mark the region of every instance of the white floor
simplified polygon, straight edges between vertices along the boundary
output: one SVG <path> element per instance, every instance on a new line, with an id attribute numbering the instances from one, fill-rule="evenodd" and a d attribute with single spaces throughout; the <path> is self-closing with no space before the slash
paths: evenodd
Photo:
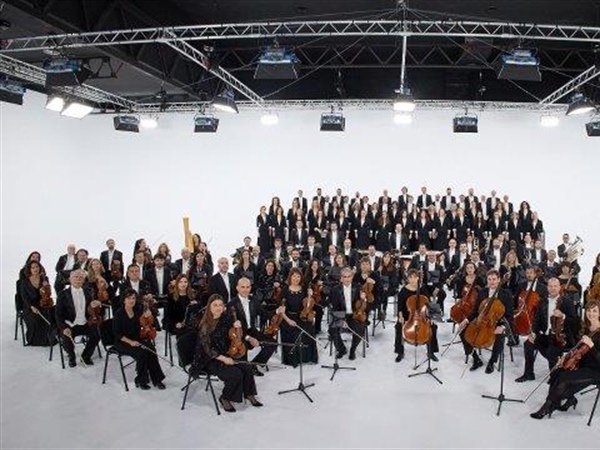
<path id="1" fill-rule="evenodd" d="M 499 390 L 499 372 L 487 376 L 482 369 L 473 374 L 467 370 L 461 380 L 464 363 L 462 347 L 456 344 L 436 366 L 443 385 L 428 376 L 407 378 L 413 371 L 413 351 L 408 347 L 407 359 L 398 364 L 394 363 L 392 323 L 384 330 L 378 329 L 365 358 L 351 362 L 344 358 L 342 364 L 355 366 L 357 371 L 339 371 L 333 382 L 329 381 L 331 371 L 314 365 L 305 367 L 305 382 L 317 384 L 308 391 L 315 403 L 309 403 L 301 393 L 278 395 L 279 390 L 296 387 L 298 383 L 298 370 L 273 368 L 265 377 L 257 379 L 260 400 L 266 404 L 260 409 L 238 404 L 238 413 L 216 415 L 209 395 L 196 383 L 184 412 L 180 410 L 185 374 L 165 364 L 167 390 L 138 391 L 134 386 L 128 394 L 123 388 L 116 360 L 109 368 L 107 385 L 101 385 L 102 363 L 96 358 L 95 366 L 61 370 L 59 359 L 47 362 L 48 349 L 22 347 L 20 341 L 13 341 L 12 311 L 4 307 L 2 321 L 1 448 L 553 448 L 599 448 L 600 413 L 590 428 L 586 426 L 594 395 L 581 397 L 577 410 L 553 415 L 551 419 L 533 420 L 528 415 L 543 403 L 547 387 L 543 385 L 527 404 L 504 403 L 500 417 L 495 416 L 497 402 L 480 398 L 482 393 L 496 395 Z M 536 384 L 516 384 L 513 380 L 523 372 L 522 350 L 520 346 L 515 351 L 515 363 L 507 362 L 505 391 L 508 397 L 523 398 Z M 439 324 L 439 342 L 446 343 L 451 337 L 451 324 Z M 545 374 L 545 360 L 540 359 L 536 367 L 538 379 Z M 321 363 L 331 363 L 328 351 L 321 352 Z M 134 380 L 131 366 L 127 371 L 129 380 Z M 422 359 L 424 349 L 419 347 L 418 360 Z M 216 383 L 218 393 L 223 385 Z"/>

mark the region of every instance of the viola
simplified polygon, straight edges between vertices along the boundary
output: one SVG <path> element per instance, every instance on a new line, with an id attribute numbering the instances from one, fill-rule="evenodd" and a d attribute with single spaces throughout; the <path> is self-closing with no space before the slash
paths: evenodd
<path id="1" fill-rule="evenodd" d="M 361 292 L 364 292 L 366 296 L 366 302 L 369 304 L 373 303 L 375 299 L 374 293 L 374 289 L 375 285 L 374 283 L 366 282 L 365 282 L 361 288 Z"/>
<path id="2" fill-rule="evenodd" d="M 590 287 L 588 290 L 587 299 L 588 301 L 593 299 L 600 300 L 600 272 L 597 272 L 594 276 Z"/>
<path id="3" fill-rule="evenodd" d="M 463 288 L 460 299 L 450 308 L 450 318 L 456 323 L 461 323 L 466 318 L 470 317 L 473 311 L 478 293 L 478 285 L 477 287 L 474 282 L 471 284 L 466 284 Z"/>
<path id="4" fill-rule="evenodd" d="M 50 284 L 45 281 L 40 289 L 41 296 L 39 304 L 41 308 L 48 309 L 54 307 L 54 302 L 52 298 L 52 292 Z"/>
<path id="5" fill-rule="evenodd" d="M 280 326 L 283 320 L 283 314 L 276 314 L 271 317 L 268 325 L 264 328 L 264 334 L 270 337 L 276 336 L 279 331 Z M 281 302 L 281 306 L 284 306 L 286 300 L 282 299 Z"/>
<path id="6" fill-rule="evenodd" d="M 228 351 L 229 356 L 234 359 L 238 359 L 246 355 L 247 350 L 245 345 L 243 341 L 243 333 L 242 329 L 234 326 L 229 329 L 228 336 L 230 341 L 230 345 Z M 237 316 L 234 308 L 233 311 L 234 322 L 238 321 L 237 320 Z"/>
<path id="7" fill-rule="evenodd" d="M 567 370 L 574 370 L 578 369 L 581 359 L 589 352 L 590 348 L 589 346 L 581 342 L 579 342 L 573 349 L 566 354 L 561 364 L 560 368 Z"/>
<path id="8" fill-rule="evenodd" d="M 88 326 L 98 326 L 102 323 L 103 319 L 103 313 L 101 305 L 93 307 L 91 303 L 87 308 L 87 312 L 88 318 L 86 322 Z"/>
<path id="9" fill-rule="evenodd" d="M 316 302 L 313 296 L 308 296 L 303 299 L 303 308 L 300 313 L 300 318 L 303 320 L 312 322 L 315 318 L 315 314 L 314 307 Z"/>
<path id="10" fill-rule="evenodd" d="M 519 294 L 517 311 L 513 314 L 513 320 L 515 331 L 519 336 L 529 336 L 531 333 L 535 316 L 541 300 L 540 295 L 532 289 L 523 291 Z"/>
<path id="11" fill-rule="evenodd" d="M 100 277 L 98 277 L 96 281 L 97 293 L 97 300 L 98 300 L 103 303 L 107 302 L 109 300 L 108 285 L 108 284 L 104 278 Z"/>
<path id="12" fill-rule="evenodd" d="M 505 306 L 499 298 L 493 296 L 485 299 L 480 303 L 478 317 L 474 321 L 469 323 L 464 333 L 465 340 L 474 348 L 488 348 L 492 347 L 495 341 L 495 331 L 497 322 L 504 316 L 505 310 Z"/>
<path id="13" fill-rule="evenodd" d="M 321 282 L 317 281 L 317 282 L 311 284 L 311 288 L 313 292 L 313 296 L 312 296 L 315 302 L 315 303 L 319 304 L 320 303 L 322 299 L 323 293 L 322 294 L 323 287 Z"/>
<path id="14" fill-rule="evenodd" d="M 357 321 L 364 324 L 366 322 L 367 318 L 367 312 L 366 314 L 367 305 L 368 301 L 366 299 L 364 300 L 360 299 L 355 302 L 353 312 L 352 318 Z"/>
<path id="15" fill-rule="evenodd" d="M 152 313 L 148 304 L 148 301 L 144 301 L 144 311 L 139 320 L 140 324 L 140 339 L 146 341 L 150 341 L 155 339 L 157 335 L 157 331 L 154 325 L 155 319 Z"/>
<path id="16" fill-rule="evenodd" d="M 402 331 L 404 339 L 409 343 L 416 346 L 426 344 L 430 341 L 432 332 L 430 320 L 427 315 L 429 301 L 427 296 L 414 294 L 407 299 L 407 308 L 409 312 L 409 317 L 403 327 Z"/>

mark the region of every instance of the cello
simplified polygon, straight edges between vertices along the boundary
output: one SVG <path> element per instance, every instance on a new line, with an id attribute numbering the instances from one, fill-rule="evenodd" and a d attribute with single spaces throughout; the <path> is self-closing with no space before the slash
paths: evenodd
<path id="1" fill-rule="evenodd" d="M 495 293 L 481 302 L 479 308 L 478 316 L 474 321 L 469 323 L 465 330 L 464 335 L 466 341 L 474 348 L 488 348 L 492 347 L 495 341 L 495 330 L 498 322 L 504 315 L 505 311 L 505 307 L 501 300 L 496 296 L 499 291 L 499 287 Z"/>
<path id="2" fill-rule="evenodd" d="M 515 331 L 519 336 L 528 336 L 532 333 L 533 322 L 541 300 L 540 296 L 533 288 L 535 282 L 533 282 L 530 289 L 522 291 L 519 295 L 517 311 L 513 314 L 513 320 Z"/>
<path id="3" fill-rule="evenodd" d="M 418 293 L 411 296 L 407 299 L 407 308 L 409 312 L 409 317 L 403 326 L 402 333 L 405 340 L 409 343 L 416 346 L 426 344 L 430 341 L 432 333 L 431 324 L 427 314 L 429 302 L 428 297 L 417 292 Z"/>

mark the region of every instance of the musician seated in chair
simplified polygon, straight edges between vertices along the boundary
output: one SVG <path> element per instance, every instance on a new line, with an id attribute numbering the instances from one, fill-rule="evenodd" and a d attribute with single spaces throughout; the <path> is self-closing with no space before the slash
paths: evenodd
<path id="1" fill-rule="evenodd" d="M 575 344 L 579 329 L 579 317 L 571 296 L 560 296 L 560 282 L 555 278 L 551 278 L 548 282 L 548 294 L 547 298 L 542 297 L 532 332 L 524 344 L 525 367 L 523 375 L 515 380 L 519 383 L 535 379 L 534 368 L 536 350 L 547 359 L 550 370 L 555 366 L 561 354 Z"/>

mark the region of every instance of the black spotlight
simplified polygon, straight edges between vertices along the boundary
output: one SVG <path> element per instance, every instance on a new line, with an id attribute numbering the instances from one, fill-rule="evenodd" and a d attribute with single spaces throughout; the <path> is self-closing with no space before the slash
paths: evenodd
<path id="1" fill-rule="evenodd" d="M 194 119 L 194 133 L 214 133 L 217 131 L 219 123 L 219 119 L 211 116 L 196 116 Z"/>
<path id="2" fill-rule="evenodd" d="M 456 116 L 453 120 L 453 129 L 454 133 L 478 133 L 478 116 L 466 113 L 464 115 Z"/>
<path id="3" fill-rule="evenodd" d="M 83 84 L 92 74 L 90 68 L 79 60 L 61 58 L 45 60 L 43 65 L 46 72 L 46 88 L 66 86 L 77 86 Z"/>
<path id="4" fill-rule="evenodd" d="M 140 121 L 139 117 L 132 115 L 120 115 L 114 117 L 113 121 L 115 130 L 119 131 L 139 133 L 139 127 Z"/>
<path id="5" fill-rule="evenodd" d="M 345 118 L 341 112 L 333 112 L 328 113 L 322 113 L 320 123 L 320 131 L 332 131 L 343 132 L 345 129 Z"/>

